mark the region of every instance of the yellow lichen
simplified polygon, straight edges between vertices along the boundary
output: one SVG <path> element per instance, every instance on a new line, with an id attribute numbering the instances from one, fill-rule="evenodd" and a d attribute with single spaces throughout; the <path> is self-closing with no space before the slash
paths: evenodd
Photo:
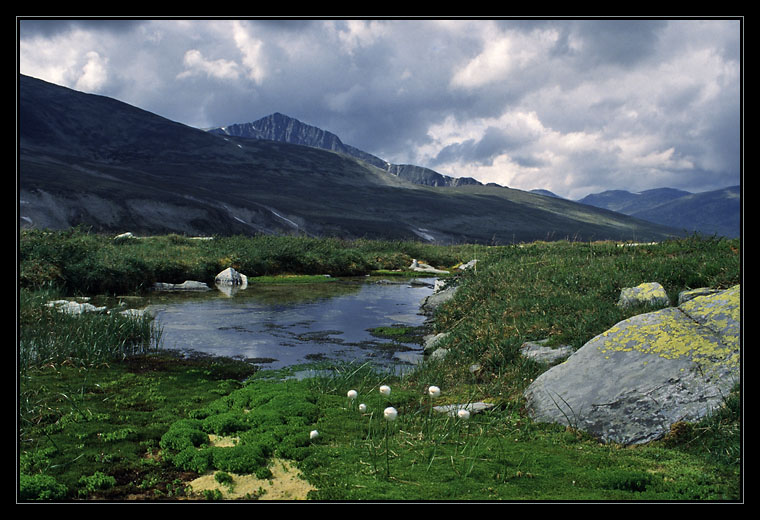
<path id="1" fill-rule="evenodd" d="M 678 359 L 687 357 L 701 366 L 716 363 L 733 366 L 739 362 L 739 335 L 732 332 L 731 327 L 739 323 L 740 309 L 740 294 L 739 285 L 729 290 L 717 294 L 698 297 L 682 305 L 682 310 L 674 309 L 652 313 L 619 323 L 601 335 L 606 338 L 600 350 L 604 353 L 613 352 L 629 352 L 636 351 L 654 355 L 667 359 Z M 728 329 L 728 334 L 717 334 Z"/>

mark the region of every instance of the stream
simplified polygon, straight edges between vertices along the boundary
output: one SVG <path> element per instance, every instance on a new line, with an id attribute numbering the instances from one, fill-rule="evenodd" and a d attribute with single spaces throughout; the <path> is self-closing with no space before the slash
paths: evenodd
<path id="1" fill-rule="evenodd" d="M 369 362 L 378 368 L 399 370 L 416 365 L 422 358 L 422 346 L 417 342 L 404 342 L 373 335 L 369 329 L 392 326 L 419 327 L 425 323 L 426 317 L 419 312 L 420 301 L 433 292 L 434 278 L 412 280 L 344 279 L 321 283 L 250 284 L 244 289 L 229 294 L 216 289 L 198 293 L 156 293 L 147 309 L 155 318 L 162 332 L 161 347 L 189 353 L 196 352 L 218 356 L 241 358 L 262 368 L 275 369 L 315 362 Z"/>

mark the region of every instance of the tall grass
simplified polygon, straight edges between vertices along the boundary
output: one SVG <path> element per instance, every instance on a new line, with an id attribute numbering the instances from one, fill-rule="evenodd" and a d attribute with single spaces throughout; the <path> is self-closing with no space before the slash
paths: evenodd
<path id="1" fill-rule="evenodd" d="M 19 330 L 18 355 L 19 369 L 22 376 L 32 367 L 66 362 L 87 366 L 122 359 L 127 355 L 155 350 L 160 342 L 160 331 L 149 316 L 130 316 L 117 313 L 86 313 L 74 315 L 49 306 L 48 302 L 57 298 L 61 294 L 54 290 L 30 291 L 23 288 L 19 294 Z"/>
<path id="2" fill-rule="evenodd" d="M 177 235 L 116 239 L 112 236 L 93 234 L 80 229 L 53 232 L 34 230 L 22 231 L 19 243 L 19 283 L 21 287 L 36 288 L 52 283 L 68 294 L 108 294 L 141 292 L 148 289 L 156 282 L 180 283 L 188 279 L 211 283 L 220 271 L 232 267 L 249 277 L 289 274 L 346 276 L 363 275 L 375 270 L 407 268 L 414 257 L 436 266 L 451 266 L 467 259 L 473 248 L 460 246 L 442 247 L 414 242 L 325 239 L 292 236 L 216 237 L 211 240 L 197 240 Z"/>

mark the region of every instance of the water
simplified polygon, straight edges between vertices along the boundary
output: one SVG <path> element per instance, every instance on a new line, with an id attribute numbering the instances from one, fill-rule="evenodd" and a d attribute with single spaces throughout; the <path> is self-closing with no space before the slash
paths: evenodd
<path id="1" fill-rule="evenodd" d="M 415 365 L 422 359 L 422 346 L 417 343 L 401 343 L 375 337 L 367 329 L 395 325 L 416 327 L 424 324 L 426 318 L 418 312 L 421 299 L 433 293 L 433 279 L 426 279 L 423 283 L 346 280 L 315 284 L 249 285 L 246 289 L 227 295 L 217 290 L 189 295 L 164 294 L 148 308 L 162 329 L 162 347 L 169 349 L 245 359 L 261 367 L 274 369 L 318 361 L 369 362 L 378 367 L 396 368 Z"/>

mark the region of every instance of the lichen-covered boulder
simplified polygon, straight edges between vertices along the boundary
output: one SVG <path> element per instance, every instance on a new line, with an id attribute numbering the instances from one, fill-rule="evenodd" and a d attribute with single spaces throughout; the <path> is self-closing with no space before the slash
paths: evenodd
<path id="1" fill-rule="evenodd" d="M 638 444 L 661 438 L 676 421 L 695 422 L 721 406 L 724 399 L 739 380 L 740 334 L 740 285 L 726 290 L 694 298 L 681 305 L 635 316 L 619 323 L 588 342 L 564 362 L 541 374 L 525 391 L 527 408 L 535 421 L 561 423 L 586 431 L 602 440 L 626 444 Z"/>
<path id="2" fill-rule="evenodd" d="M 719 290 L 707 287 L 700 288 L 687 290 L 680 292 L 678 298 L 678 305 L 686 302 L 696 297 L 711 294 L 713 294 L 720 291 Z"/>
<path id="3" fill-rule="evenodd" d="M 647 305 L 661 307 L 670 305 L 670 301 L 664 288 L 658 282 L 652 282 L 648 283 L 643 283 L 635 287 L 628 288 L 624 288 L 621 292 L 617 306 L 625 307 L 629 307 L 637 305 Z"/>

